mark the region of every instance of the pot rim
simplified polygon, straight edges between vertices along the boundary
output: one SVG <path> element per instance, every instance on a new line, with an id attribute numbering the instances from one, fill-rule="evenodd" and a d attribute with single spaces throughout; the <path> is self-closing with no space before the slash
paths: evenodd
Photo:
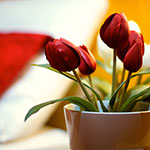
<path id="1" fill-rule="evenodd" d="M 79 106 L 71 103 L 70 104 L 66 104 L 64 107 L 64 110 L 68 110 L 74 112 L 79 112 L 83 114 L 98 114 L 96 115 L 101 114 L 105 115 L 103 114 L 111 115 L 125 115 L 129 114 L 127 115 L 131 114 L 129 115 L 134 114 L 138 114 L 136 115 L 141 114 L 147 114 L 148 113 L 149 115 L 150 111 L 150 110 L 146 111 L 142 111 L 128 112 L 99 112 L 85 111 L 80 111 L 79 109 L 75 109 L 72 107 Z"/>

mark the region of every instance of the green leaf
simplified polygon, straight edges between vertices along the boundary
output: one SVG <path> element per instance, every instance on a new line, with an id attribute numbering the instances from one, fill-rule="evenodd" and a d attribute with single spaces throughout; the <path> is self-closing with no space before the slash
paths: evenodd
<path id="1" fill-rule="evenodd" d="M 149 77 L 142 83 L 145 84 L 149 84 L 150 82 L 150 77 Z"/>
<path id="2" fill-rule="evenodd" d="M 47 69 L 48 69 L 55 72 L 63 75 L 73 80 L 76 80 L 76 78 L 74 77 L 75 76 L 67 72 L 61 72 L 55 69 L 48 64 L 32 64 L 32 66 L 36 66 L 41 67 Z"/>
<path id="3" fill-rule="evenodd" d="M 32 66 L 36 66 L 46 68 L 46 69 L 50 69 L 51 71 L 52 66 L 51 68 L 49 64 L 32 64 Z M 53 68 L 53 70 L 56 70 L 57 72 L 57 70 Z"/>
<path id="4" fill-rule="evenodd" d="M 86 84 L 87 83 L 82 82 L 82 84 L 93 92 L 97 98 L 97 99 L 100 103 L 101 104 L 101 108 L 102 108 L 104 112 L 108 112 L 108 110 L 103 103 L 103 101 L 101 97 L 93 88 Z M 77 81 L 77 80 L 76 79 L 76 81 Z"/>
<path id="5" fill-rule="evenodd" d="M 132 107 L 132 104 L 130 107 L 130 104 L 127 110 L 128 111 L 147 111 L 149 108 L 149 101 L 146 101 L 150 99 L 150 93 L 148 94 L 146 94 L 142 96 L 142 97 L 137 99 L 136 101 L 135 99 L 135 105 L 134 103 Z"/>
<path id="6" fill-rule="evenodd" d="M 96 63 L 107 72 L 107 73 L 112 74 L 112 69 L 111 69 L 104 64 L 99 60 L 96 60 Z"/>
<path id="7" fill-rule="evenodd" d="M 126 100 L 140 92 L 149 87 L 149 85 L 139 84 L 141 85 L 137 85 L 129 89 L 126 93 L 125 98 Z"/>
<path id="8" fill-rule="evenodd" d="M 122 86 L 127 82 L 125 81 L 121 83 L 113 94 L 110 100 L 109 106 L 110 104 L 111 108 L 113 108 L 113 104 L 114 105 L 117 94 Z M 143 75 L 150 74 L 150 68 L 147 68 L 131 76 L 130 78 L 133 78 L 137 76 Z"/>
<path id="9" fill-rule="evenodd" d="M 70 101 L 68 102 L 73 103 L 79 106 L 85 110 L 87 111 L 91 111 L 98 112 L 98 111 L 95 107 L 94 105 L 87 101 L 83 99 L 78 97 L 70 96 L 71 97 L 67 97 L 59 99 L 53 100 L 39 104 L 31 108 L 28 112 L 25 117 L 25 121 L 32 115 L 39 111 L 40 109 L 51 104 L 62 101 Z"/>
<path id="10" fill-rule="evenodd" d="M 136 94 L 132 96 L 128 99 L 127 99 L 123 105 L 122 106 L 120 110 L 121 111 L 126 111 L 129 106 L 130 105 L 138 99 L 139 97 L 144 96 L 145 96 L 146 93 L 146 96 L 150 94 L 150 87 L 149 87 L 145 89 L 137 94 Z M 142 97 L 142 99 L 143 99 L 143 98 Z"/>
<path id="11" fill-rule="evenodd" d="M 72 75 L 66 72 L 60 72 L 55 69 L 48 64 L 33 64 L 33 66 L 37 66 L 45 68 L 53 71 L 61 74 L 69 78 L 70 79 L 74 80 L 74 81 L 78 82 L 76 78 Z M 100 102 L 101 106 L 103 110 L 103 111 L 108 112 L 108 111 L 104 104 L 103 103 L 101 98 L 99 94 L 92 88 L 88 85 L 82 82 L 82 84 L 88 88 L 95 94 L 97 98 Z"/>
<path id="12" fill-rule="evenodd" d="M 140 75 L 146 74 L 150 74 L 150 67 L 149 67 L 147 68 L 146 68 L 137 73 L 138 74 L 142 74 Z"/>
<path id="13" fill-rule="evenodd" d="M 108 95 L 111 91 L 111 84 L 105 80 L 102 79 L 98 77 L 95 77 L 94 76 L 93 81 L 94 86 L 98 88 L 104 95 Z"/>
<path id="14" fill-rule="evenodd" d="M 103 101 L 100 96 L 94 89 L 87 85 L 88 84 L 83 83 L 83 85 L 90 89 L 95 95 L 96 96 L 98 101 L 100 102 L 102 109 L 104 112 L 108 112 L 108 110 L 103 103 Z"/>
<path id="15" fill-rule="evenodd" d="M 140 111 L 141 111 L 141 108 L 144 106 L 145 107 L 146 106 L 146 110 L 148 110 L 148 108 L 147 108 L 148 106 L 146 106 L 146 103 L 148 105 L 148 102 L 145 102 L 144 100 L 150 97 L 150 93 L 147 93 L 145 94 L 139 98 L 135 99 L 133 101 L 131 101 L 131 103 L 127 107 L 125 111 L 129 112 L 130 111 L 134 110 L 134 111 L 137 111 L 137 109 L 139 109 L 140 108 Z M 140 103 L 140 106 L 139 106 L 137 108 L 135 106 L 137 103 L 139 103 L 139 102 L 143 102 L 143 103 Z M 145 108 L 144 109 L 145 110 Z M 144 103 L 145 103 L 145 104 Z M 139 110 L 138 111 L 139 111 Z"/>

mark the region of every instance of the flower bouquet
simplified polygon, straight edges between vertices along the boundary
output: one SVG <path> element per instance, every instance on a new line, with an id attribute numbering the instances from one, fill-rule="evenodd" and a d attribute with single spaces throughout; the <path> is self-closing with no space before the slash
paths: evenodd
<path id="1" fill-rule="evenodd" d="M 75 104 L 74 106 L 78 106 L 78 112 L 93 112 L 98 113 L 105 112 L 110 114 L 120 112 L 129 112 L 143 110 L 148 110 L 148 105 L 150 97 L 150 82 L 149 77 L 142 79 L 145 74 L 150 74 L 150 68 L 141 69 L 143 63 L 144 47 L 144 42 L 143 35 L 133 30 L 129 29 L 128 21 L 123 13 L 114 13 L 108 17 L 100 29 L 100 36 L 103 42 L 109 47 L 113 49 L 113 60 L 112 69 L 108 69 L 107 65 L 101 61 L 94 58 L 91 53 L 85 45 L 80 46 L 76 46 L 64 38 L 56 39 L 52 41 L 48 42 L 45 48 L 45 54 L 49 64 L 34 64 L 34 66 L 38 66 L 43 67 L 63 75 L 79 84 L 82 90 L 86 97 L 71 96 L 59 99 L 53 100 L 48 101 L 44 103 L 36 105 L 30 109 L 25 118 L 26 121 L 31 115 L 37 112 L 42 108 L 46 106 L 57 102 L 64 101 Z M 112 84 L 106 81 L 102 81 L 100 77 L 95 78 L 90 75 L 96 70 L 96 66 L 104 69 L 108 74 L 112 73 Z M 123 66 L 120 72 L 117 72 L 117 61 L 118 57 L 122 61 Z M 129 84 L 134 77 L 134 86 L 129 88 Z M 107 85 L 109 88 L 111 84 L 111 92 L 108 90 L 103 90 Z M 137 104 L 144 105 L 144 109 L 137 108 Z M 75 149 L 79 149 L 79 147 L 71 146 Z M 69 113 L 67 112 L 66 116 L 68 117 Z M 84 142 L 79 146 L 82 147 Z M 95 133 L 92 128 L 93 135 Z M 137 82 L 135 84 L 135 78 Z M 82 149 L 88 149 L 87 147 Z M 83 74 L 82 77 L 79 75 Z M 75 138 L 77 136 L 74 134 Z M 113 140 L 112 146 L 114 142 Z"/>

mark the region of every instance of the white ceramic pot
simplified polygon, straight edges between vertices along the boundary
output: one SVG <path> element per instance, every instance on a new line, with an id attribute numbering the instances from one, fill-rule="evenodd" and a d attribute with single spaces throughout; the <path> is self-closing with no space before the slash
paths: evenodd
<path id="1" fill-rule="evenodd" d="M 90 112 L 84 111 L 81 112 L 75 109 L 75 105 L 71 104 L 69 104 L 64 107 L 65 116 L 68 134 L 69 134 L 70 145 L 70 149 L 73 150 L 150 150 L 150 111 L 136 112 L 113 113 L 94 112 Z"/>

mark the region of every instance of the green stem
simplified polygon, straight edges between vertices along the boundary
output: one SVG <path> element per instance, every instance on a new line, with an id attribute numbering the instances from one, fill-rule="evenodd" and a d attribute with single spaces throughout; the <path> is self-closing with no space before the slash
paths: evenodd
<path id="1" fill-rule="evenodd" d="M 111 94 L 112 96 L 115 90 L 116 78 L 116 50 L 114 48 L 113 55 L 113 68 L 112 81 L 112 92 Z"/>
<path id="2" fill-rule="evenodd" d="M 129 72 L 128 75 L 125 86 L 123 92 L 123 93 L 118 105 L 118 111 L 123 103 L 124 103 L 125 99 L 125 95 L 130 81 L 130 79 L 132 72 Z"/>
<path id="3" fill-rule="evenodd" d="M 94 86 L 92 80 L 91 75 L 88 75 L 89 83 L 92 89 L 94 89 Z M 98 106 L 96 98 L 94 94 L 93 95 L 93 100 L 96 108 L 98 108 Z"/>
<path id="4" fill-rule="evenodd" d="M 123 67 L 122 71 L 122 75 L 120 84 L 124 81 L 125 75 L 125 68 Z"/>
<path id="5" fill-rule="evenodd" d="M 74 69 L 73 72 L 79 84 L 83 91 L 89 102 L 91 102 L 93 105 L 93 102 L 90 97 L 86 89 L 83 85 L 78 75 Z"/>
<path id="6" fill-rule="evenodd" d="M 137 80 L 136 86 L 137 85 L 139 85 L 140 84 L 142 79 L 142 75 L 140 75 Z"/>
<path id="7" fill-rule="evenodd" d="M 123 66 L 122 72 L 120 84 L 117 85 L 119 85 L 124 81 L 125 75 L 125 68 Z M 116 102 L 114 105 L 114 110 L 117 110 L 118 108 L 119 102 Z M 118 93 L 118 96 L 120 96 L 122 92 L 122 87 Z"/>
<path id="8" fill-rule="evenodd" d="M 94 87 L 93 84 L 92 80 L 91 75 L 88 75 L 89 83 L 92 88 Z"/>

